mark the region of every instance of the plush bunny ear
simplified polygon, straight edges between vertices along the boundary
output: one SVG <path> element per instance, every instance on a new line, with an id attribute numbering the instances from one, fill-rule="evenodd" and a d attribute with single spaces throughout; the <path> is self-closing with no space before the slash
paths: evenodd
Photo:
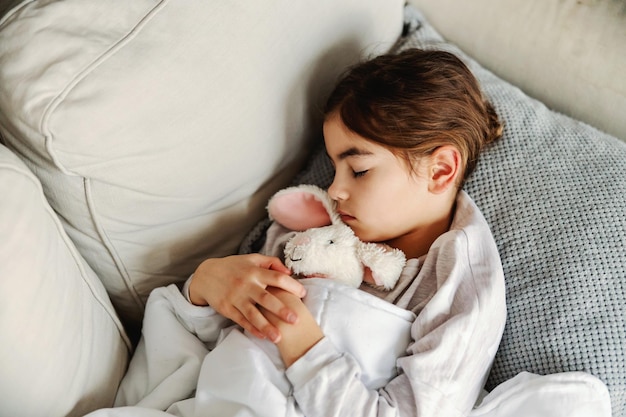
<path id="1" fill-rule="evenodd" d="M 372 271 L 372 276 L 376 284 L 383 287 L 388 290 L 392 289 L 397 282 L 406 263 L 406 259 L 405 255 L 401 250 L 392 248 L 384 244 L 372 243 L 364 243 L 362 242 L 358 249 L 358 254 L 362 263 Z"/>
<path id="2" fill-rule="evenodd" d="M 335 203 L 329 196 L 327 192 L 317 186 L 305 184 L 300 186 L 290 187 L 282 190 L 276 193 L 270 200 L 267 207 L 270 218 L 274 220 L 290 230 L 301 231 L 315 227 L 320 227 L 332 224 L 336 224 L 340 222 L 340 218 L 335 209 Z"/>

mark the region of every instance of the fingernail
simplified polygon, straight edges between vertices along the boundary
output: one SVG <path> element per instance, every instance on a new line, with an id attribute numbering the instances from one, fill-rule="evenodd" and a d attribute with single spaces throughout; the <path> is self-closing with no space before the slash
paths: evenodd
<path id="1" fill-rule="evenodd" d="M 278 340 L 279 334 L 275 331 L 270 331 L 267 336 L 272 342 L 277 342 Z"/>
<path id="2" fill-rule="evenodd" d="M 289 313 L 287 316 L 287 321 L 292 324 L 296 322 L 297 319 L 297 315 L 293 313 Z"/>

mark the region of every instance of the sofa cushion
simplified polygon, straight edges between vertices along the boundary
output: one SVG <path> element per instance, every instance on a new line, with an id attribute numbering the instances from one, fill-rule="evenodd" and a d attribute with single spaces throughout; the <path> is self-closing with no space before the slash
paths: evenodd
<path id="1" fill-rule="evenodd" d="M 81 416 L 94 409 L 112 405 L 128 361 L 130 344 L 100 281 L 80 255 L 65 232 L 58 218 L 45 199 L 40 183 L 24 164 L 6 148 L 0 145 L 0 250 L 0 332 L 2 339 L 0 346 L 0 392 L 1 415 L 9 416 Z"/>
<path id="2" fill-rule="evenodd" d="M 408 26 L 414 30 L 403 41 L 398 50 L 413 47 L 446 49 L 464 59 L 477 77 L 504 123 L 504 136 L 486 150 L 465 187 L 489 222 L 502 259 L 507 289 L 507 326 L 487 384 L 490 389 L 524 371 L 540 374 L 550 374 L 568 371 L 586 371 L 598 377 L 608 386 L 611 396 L 614 416 L 626 416 L 626 174 L 626 144 L 585 124 L 550 110 L 546 106 L 494 75 L 450 43 L 446 43 L 418 11 L 409 7 L 407 13 Z M 333 177 L 333 168 L 325 152 L 321 148 L 293 182 L 329 187 Z M 265 219 L 254 228 L 241 245 L 241 253 L 258 250 L 269 220 Z"/>
<path id="3" fill-rule="evenodd" d="M 626 4 L 622 1 L 571 0 L 549 1 L 501 0 L 480 0 L 469 2 L 459 2 L 455 0 L 409 0 L 433 23 L 444 38 L 456 44 L 487 68 L 553 109 L 583 121 L 626 141 L 626 76 Z"/>
<path id="4" fill-rule="evenodd" d="M 191 0 L 184 1 L 122 0 L 26 1 L 6 15 L 0 27 L 0 125 L 7 144 L 38 174 L 52 207 L 58 212 L 73 242 L 101 279 L 125 323 L 139 325 L 146 298 L 153 288 L 186 279 L 204 258 L 234 253 L 246 232 L 263 216 L 266 200 L 299 170 L 312 137 L 319 131 L 318 106 L 340 70 L 363 55 L 388 50 L 402 29 L 402 0 L 347 0 L 246 2 Z"/>

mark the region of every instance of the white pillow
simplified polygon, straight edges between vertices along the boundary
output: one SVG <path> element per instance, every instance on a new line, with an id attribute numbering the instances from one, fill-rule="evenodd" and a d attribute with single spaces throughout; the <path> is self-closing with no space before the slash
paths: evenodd
<path id="1" fill-rule="evenodd" d="M 139 325 L 147 295 L 153 288 L 186 279 L 204 258 L 235 253 L 244 235 L 263 215 L 267 198 L 286 185 L 301 166 L 311 138 L 320 132 L 320 106 L 340 71 L 363 56 L 388 50 L 401 32 L 403 0 L 229 1 L 68 0 L 64 1 L 27 1 L 7 15 L 0 28 L 0 125 L 9 147 L 23 157 L 41 180 L 50 203 L 60 215 L 72 240 L 103 282 L 124 322 Z"/>
<path id="2" fill-rule="evenodd" d="M 570 0 L 553 1 L 535 0 L 481 0 L 461 2 L 453 0 L 409 0 L 416 5 L 444 37 L 458 46 L 490 70 L 556 110 L 583 121 L 626 141 L 626 75 L 626 10 L 624 1 L 592 1 Z"/>
<path id="3" fill-rule="evenodd" d="M 101 283 L 79 254 L 65 232 L 59 220 L 46 201 L 39 182 L 20 160 L 0 145 L 0 270 L 0 332 L 2 339 L 0 346 L 0 414 L 8 416 L 80 416 L 96 408 L 111 406 L 128 361 L 130 344 Z"/>

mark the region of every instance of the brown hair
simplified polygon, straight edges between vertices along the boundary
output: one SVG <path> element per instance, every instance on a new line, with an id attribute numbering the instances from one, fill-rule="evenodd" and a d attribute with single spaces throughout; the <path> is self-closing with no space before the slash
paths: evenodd
<path id="1" fill-rule="evenodd" d="M 327 101 L 324 113 L 326 118 L 337 113 L 346 127 L 360 136 L 384 146 L 405 159 L 412 166 L 412 162 L 435 151 L 440 146 L 453 144 L 461 153 L 464 172 L 458 183 L 460 188 L 474 169 L 483 146 L 501 137 L 502 128 L 494 108 L 483 96 L 476 78 L 460 59 L 448 52 L 411 49 L 398 54 L 383 55 L 351 68 L 337 85 Z"/>

